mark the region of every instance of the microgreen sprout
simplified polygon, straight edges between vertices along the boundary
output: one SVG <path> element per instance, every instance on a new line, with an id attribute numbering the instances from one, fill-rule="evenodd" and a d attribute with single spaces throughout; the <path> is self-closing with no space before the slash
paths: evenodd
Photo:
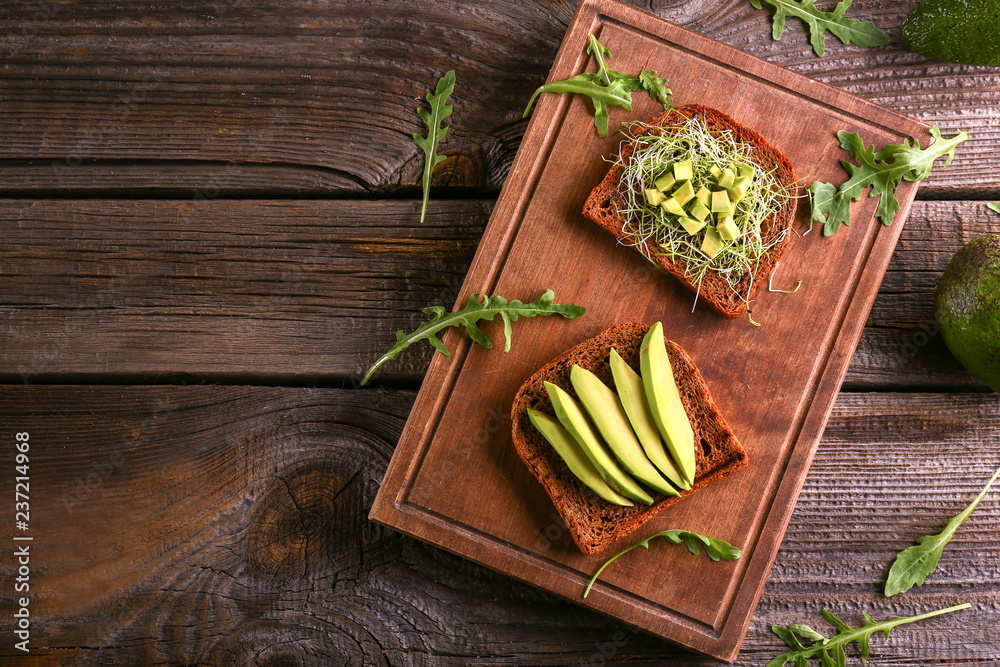
<path id="1" fill-rule="evenodd" d="M 626 137 L 636 145 L 630 158 L 625 161 L 619 188 L 624 204 L 623 231 L 651 262 L 656 257 L 667 257 L 686 266 L 686 276 L 692 284 L 700 284 L 709 270 L 719 274 L 738 297 L 748 303 L 758 265 L 767 252 L 785 239 L 788 230 L 762 229 L 761 224 L 783 206 L 791 195 L 778 180 L 773 171 L 767 171 L 753 161 L 753 147 L 736 139 L 730 130 L 709 130 L 696 115 L 677 127 L 664 129 L 641 122 L 632 123 L 625 131 Z M 743 197 L 736 203 L 733 218 L 742 235 L 735 241 L 726 241 L 718 254 L 712 259 L 700 249 L 706 230 L 691 235 L 685 231 L 675 216 L 647 203 L 643 194 L 672 162 L 691 159 L 695 182 L 708 182 L 712 170 L 752 164 L 757 170 Z"/>
<path id="2" fill-rule="evenodd" d="M 801 286 L 803 281 L 801 279 L 797 281 L 796 285 L 793 289 L 787 290 L 773 288 L 773 283 L 774 275 L 777 271 L 780 264 L 776 263 L 768 282 L 768 291 L 774 293 L 795 294 Z"/>

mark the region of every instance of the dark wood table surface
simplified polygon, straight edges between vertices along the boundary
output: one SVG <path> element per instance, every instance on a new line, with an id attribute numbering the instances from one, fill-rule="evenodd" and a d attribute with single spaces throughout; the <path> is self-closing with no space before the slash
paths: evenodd
<path id="1" fill-rule="evenodd" d="M 452 305 L 526 127 L 520 115 L 532 90 L 544 80 L 576 4 L 551 0 L 478 2 L 135 1 L 4 2 L 0 14 L 0 391 L 4 488 L 2 665 L 424 665 L 717 664 L 645 633 L 368 522 L 367 514 L 432 353 L 429 345 L 403 353 L 371 387 L 358 388 L 361 372 L 432 304 Z M 783 649 L 769 626 L 800 621 L 826 630 L 821 608 L 857 625 L 864 611 L 881 620 L 970 601 L 974 608 L 873 638 L 870 665 L 998 664 L 1000 649 L 1000 491 L 989 495 L 953 541 L 928 583 L 894 599 L 882 597 L 882 583 L 894 555 L 965 507 L 1000 463 L 1000 398 L 970 376 L 946 351 L 933 320 L 933 288 L 950 258 L 967 240 L 1000 230 L 1000 217 L 984 205 L 1000 198 L 1000 70 L 931 62 L 902 47 L 899 26 L 916 1 L 856 0 L 848 15 L 873 21 L 892 37 L 885 48 L 845 47 L 828 35 L 826 56 L 815 57 L 800 22 L 789 19 L 782 41 L 772 41 L 770 13 L 742 0 L 658 0 L 638 5 L 689 29 L 951 132 L 970 132 L 955 161 L 922 184 L 806 482 L 737 663 L 760 666 Z M 409 135 L 423 129 L 413 108 L 449 68 L 458 73 L 454 115 L 425 223 L 419 224 L 421 154 Z M 30 654 L 16 650 L 14 528 L 15 433 L 30 432 L 30 632 Z"/>

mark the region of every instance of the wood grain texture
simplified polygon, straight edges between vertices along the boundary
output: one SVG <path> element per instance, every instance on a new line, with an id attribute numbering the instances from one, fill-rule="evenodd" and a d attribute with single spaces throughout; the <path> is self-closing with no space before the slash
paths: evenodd
<path id="1" fill-rule="evenodd" d="M 399 201 L 312 202 L 17 202 L 0 203 L 0 226 L 5 242 L 0 250 L 0 272 L 6 277 L 0 304 L 3 326 L 0 366 L 5 374 L 27 378 L 43 374 L 184 375 L 202 373 L 276 379 L 289 376 L 328 382 L 360 377 L 366 365 L 383 353 L 394 334 L 380 326 L 411 328 L 427 317 L 419 310 L 428 304 L 452 304 L 492 205 L 486 201 L 435 203 L 423 225 L 419 225 L 419 202 Z M 428 358 L 416 353 L 387 368 L 383 378 L 417 381 Z"/>
<path id="2" fill-rule="evenodd" d="M 42 387 L 0 386 L 0 417 L 6 432 L 30 430 L 32 487 L 37 495 L 32 532 L 39 552 L 35 574 L 37 663 L 51 665 L 226 664 L 364 665 L 607 664 L 692 666 L 715 664 L 630 627 L 368 522 L 365 516 L 414 397 L 410 392 L 245 387 Z M 971 611 L 894 631 L 889 640 L 872 639 L 872 664 L 924 667 L 954 660 L 973 665 L 989 665 L 1000 650 L 995 630 L 1000 617 L 996 591 L 1000 514 L 997 490 L 987 496 L 947 549 L 937 571 L 923 586 L 889 601 L 880 596 L 881 585 L 893 555 L 921 534 L 936 531 L 973 498 L 1000 461 L 994 439 L 1000 427 L 1000 400 L 996 395 L 842 394 L 834 410 L 736 666 L 761 665 L 780 650 L 769 624 L 803 622 L 822 628 L 821 607 L 857 623 L 862 609 L 879 619 L 970 601 Z M 27 664 L 4 645 L 0 665 Z M 11 560 L 0 559 L 0 575 L 9 581 Z M 3 505 L 0 517 L 9 524 L 11 507 Z"/>
<path id="3" fill-rule="evenodd" d="M 6 55 L 0 77 L 0 188 L 6 193 L 145 196 L 273 196 L 279 192 L 303 194 L 415 192 L 423 158 L 409 136 L 422 128 L 413 109 L 445 70 L 457 70 L 454 125 L 443 147 L 450 159 L 437 169 L 436 184 L 497 189 L 505 178 L 526 126 L 520 115 L 533 89 L 544 81 L 576 3 L 507 0 L 479 8 L 458 1 L 374 3 L 343 2 L 285 3 L 274 0 L 201 0 L 197 2 L 132 3 L 80 0 L 70 3 L 3 3 L 0 9 L 0 51 Z M 844 46 L 828 34 L 826 57 L 815 58 L 799 20 L 789 20 L 782 41 L 772 41 L 769 9 L 756 10 L 745 0 L 656 0 L 638 5 L 691 30 L 951 132 L 962 128 L 972 134 L 952 166 L 935 171 L 924 187 L 936 197 L 997 197 L 1000 192 L 1000 158 L 995 149 L 1000 136 L 1000 74 L 994 69 L 931 62 L 901 47 L 898 25 L 917 0 L 893 3 L 859 0 L 849 9 L 853 19 L 872 20 L 893 37 L 889 46 L 873 49 Z M 616 109 L 613 123 L 628 116 Z"/>
<path id="4" fill-rule="evenodd" d="M 0 372 L 2 443 L 21 427 L 32 431 L 32 498 L 39 550 L 33 563 L 33 652 L 29 661 L 0 642 L 0 665 L 652 665 L 706 666 L 717 663 L 445 552 L 378 527 L 365 517 L 415 398 L 411 391 L 283 388 L 265 385 L 350 385 L 401 329 L 415 328 L 426 305 L 453 303 L 528 123 L 519 117 L 530 92 L 545 79 L 577 2 L 502 0 L 492 3 L 237 0 L 5 2 L 0 2 Z M 855 0 L 848 15 L 876 22 L 893 40 L 883 49 L 846 48 L 827 34 L 827 56 L 815 58 L 800 22 L 790 19 L 781 42 L 771 40 L 770 9 L 755 10 L 746 0 L 636 0 L 638 6 L 711 38 L 951 132 L 970 131 L 954 162 L 923 183 L 879 294 L 805 484 L 736 665 L 757 667 L 781 650 L 770 623 L 806 622 L 824 630 L 821 607 L 857 624 L 863 609 L 879 619 L 969 601 L 974 609 L 873 639 L 870 665 L 996 665 L 1000 616 L 1000 490 L 990 494 L 956 537 L 928 584 L 887 602 L 880 588 L 893 555 L 964 507 L 996 466 L 1000 403 L 948 355 L 930 321 L 933 284 L 959 245 L 1000 226 L 984 202 L 1000 199 L 1000 70 L 930 62 L 902 48 L 898 25 L 917 1 Z M 457 69 L 456 110 L 424 227 L 417 221 L 421 157 L 409 134 L 422 128 L 413 110 L 441 72 Z M 432 351 L 425 345 L 405 352 L 377 378 L 386 387 L 416 387 L 424 376 Z M 251 383 L 264 386 L 134 386 L 150 383 Z M 0 557 L 0 581 L 11 581 L 10 542 Z M 22 386 L 26 382 L 93 382 L 103 386 Z M 0 594 L 0 612 L 11 612 L 10 589 Z M 10 502 L 0 505 L 3 524 L 13 521 Z"/>
<path id="5" fill-rule="evenodd" d="M 419 203 L 403 201 L 177 202 L 171 201 L 0 201 L 0 272 L 5 278 L 0 303 L 0 367 L 6 375 L 38 381 L 67 374 L 129 376 L 179 375 L 233 381 L 304 374 L 307 381 L 339 382 L 359 377 L 368 364 L 392 345 L 396 329 L 412 330 L 424 319 L 423 306 L 453 304 L 494 203 L 488 200 L 431 201 L 427 223 L 418 225 Z M 984 389 L 947 351 L 933 322 L 933 290 L 949 259 L 963 244 L 983 234 L 1000 232 L 1000 218 L 979 201 L 916 201 L 892 259 L 845 381 L 852 391 L 899 387 Z M 432 356 L 430 345 L 409 348 L 379 374 L 377 382 L 419 383 Z M 804 277 L 804 291 L 811 285 L 800 268 L 785 264 L 777 276 L 775 288 Z M 171 342 L 158 334 L 170 330 Z M 839 234 L 857 233 L 846 227 Z"/>

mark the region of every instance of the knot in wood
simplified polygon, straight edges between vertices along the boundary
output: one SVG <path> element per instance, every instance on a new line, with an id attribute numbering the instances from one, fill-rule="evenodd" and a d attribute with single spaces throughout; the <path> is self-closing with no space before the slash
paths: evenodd
<path id="1" fill-rule="evenodd" d="M 446 159 L 434 168 L 431 181 L 432 187 L 471 187 L 484 185 L 483 178 L 483 165 L 481 160 L 473 154 L 455 151 L 447 151 L 442 154 Z"/>
<path id="2" fill-rule="evenodd" d="M 270 579 L 281 579 L 328 574 L 337 568 L 335 561 L 339 552 L 354 553 L 365 521 L 364 502 L 354 484 L 360 473 L 340 471 L 332 466 L 335 462 L 324 461 L 281 474 L 261 501 L 249 527 L 248 550 L 247 558 L 252 571 Z"/>

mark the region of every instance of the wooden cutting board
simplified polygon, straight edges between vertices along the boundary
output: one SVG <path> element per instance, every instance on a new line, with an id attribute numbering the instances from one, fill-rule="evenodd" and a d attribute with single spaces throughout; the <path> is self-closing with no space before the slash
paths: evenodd
<path id="1" fill-rule="evenodd" d="M 853 205 L 853 225 L 826 239 L 818 227 L 808 234 L 808 203 L 800 201 L 795 237 L 775 273 L 775 288 L 803 287 L 793 296 L 761 290 L 753 306 L 754 327 L 746 317 L 728 321 L 701 304 L 692 311 L 693 295 L 581 216 L 583 201 L 605 173 L 622 137 L 597 135 L 589 101 L 579 96 L 542 95 L 462 289 L 457 308 L 473 293 L 494 293 L 528 302 L 552 287 L 558 302 L 585 305 L 589 312 L 573 322 L 557 317 L 517 321 L 510 354 L 473 345 L 455 329 L 443 337 L 453 356 L 435 355 L 370 515 L 373 520 L 727 662 L 735 659 L 917 186 L 906 182 L 896 191 L 901 207 L 892 226 L 885 227 L 873 218 L 877 200 L 866 198 Z M 573 345 L 621 321 L 664 322 L 666 336 L 682 345 L 700 368 L 719 407 L 749 454 L 750 467 L 678 503 L 604 554 L 587 558 L 575 547 L 547 495 L 518 458 L 512 446 L 509 413 L 515 391 L 533 371 Z M 925 125 L 700 36 L 613 0 L 585 0 L 578 8 L 548 78 L 557 81 L 596 67 L 583 50 L 592 32 L 612 51 L 611 68 L 631 73 L 650 68 L 669 78 L 675 104 L 702 103 L 722 110 L 764 135 L 790 158 L 802 183 L 845 181 L 837 130 L 855 132 L 876 148 L 914 136 L 929 144 Z M 629 554 L 610 567 L 585 601 L 580 597 L 587 580 L 607 556 L 640 538 L 668 528 L 683 528 L 727 540 L 745 551 L 742 560 L 715 563 L 664 543 Z M 651 118 L 659 109 L 645 94 L 636 94 L 633 111 L 611 109 L 611 128 L 624 121 Z M 499 323 L 486 332 L 502 342 Z"/>

